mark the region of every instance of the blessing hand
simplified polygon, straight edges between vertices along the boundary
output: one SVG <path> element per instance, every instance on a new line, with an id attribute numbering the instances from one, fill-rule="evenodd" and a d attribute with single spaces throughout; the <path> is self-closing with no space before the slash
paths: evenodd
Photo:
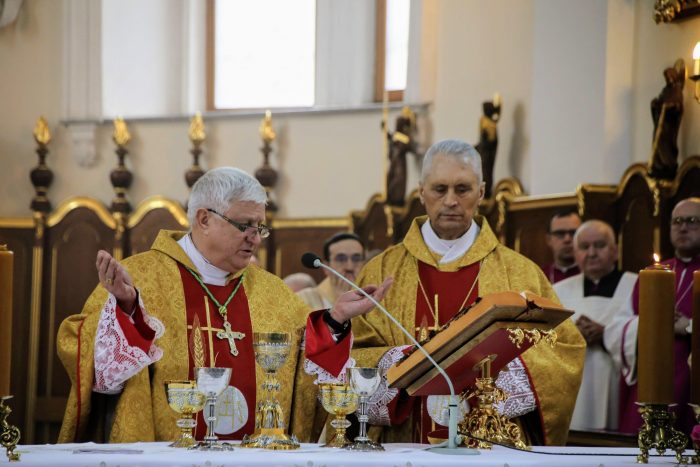
<path id="1" fill-rule="evenodd" d="M 339 296 L 330 312 L 332 318 L 337 322 L 342 323 L 357 316 L 365 314 L 372 310 L 375 305 L 367 298 L 359 292 L 355 290 L 351 290 Z M 389 277 L 380 286 L 370 285 L 362 289 L 378 302 L 382 300 L 393 283 L 393 278 Z"/>
<path id="2" fill-rule="evenodd" d="M 97 255 L 96 264 L 99 280 L 103 287 L 116 298 L 117 302 L 121 309 L 127 313 L 131 312 L 136 304 L 137 293 L 132 280 L 126 269 L 106 251 L 100 250 Z"/>

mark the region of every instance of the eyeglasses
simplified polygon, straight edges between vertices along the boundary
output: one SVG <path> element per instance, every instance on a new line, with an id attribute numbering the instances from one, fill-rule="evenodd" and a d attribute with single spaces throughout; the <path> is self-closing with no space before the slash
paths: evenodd
<path id="1" fill-rule="evenodd" d="M 216 214 L 243 233 L 246 234 L 252 229 L 259 234 L 262 239 L 269 237 L 271 230 L 269 227 L 263 224 L 256 226 L 249 224 L 245 224 L 239 223 L 216 211 L 207 207 L 207 211 L 211 212 Z"/>
<path id="2" fill-rule="evenodd" d="M 692 229 L 700 227 L 700 217 L 696 216 L 689 216 L 687 217 L 675 217 L 671 219 L 671 223 L 672 227 L 679 227 L 683 224 Z"/>
<path id="3" fill-rule="evenodd" d="M 343 254 L 338 254 L 332 258 L 333 261 L 339 263 L 343 264 L 350 260 L 354 264 L 358 264 L 364 262 L 364 256 L 361 254 L 354 254 L 350 256 Z"/>
<path id="4" fill-rule="evenodd" d="M 562 229 L 563 230 L 556 230 L 549 232 L 549 234 L 559 239 L 564 239 L 567 235 L 573 237 L 576 231 L 576 229 L 570 229 L 566 230 Z"/>

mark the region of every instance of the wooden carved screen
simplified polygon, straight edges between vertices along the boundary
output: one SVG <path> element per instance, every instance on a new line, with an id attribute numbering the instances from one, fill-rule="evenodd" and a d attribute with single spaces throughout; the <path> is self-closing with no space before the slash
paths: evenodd
<path id="1" fill-rule="evenodd" d="M 47 220 L 43 238 L 37 239 L 43 249 L 41 268 L 35 266 L 32 288 L 34 294 L 38 294 L 38 300 L 33 302 L 30 317 L 27 366 L 28 366 L 25 438 L 47 441 L 56 439 L 64 411 L 71 382 L 56 354 L 56 333 L 61 322 L 70 315 L 80 313 L 84 302 L 97 284 L 95 269 L 96 252 L 101 249 L 112 251 L 114 244 L 114 220 L 109 212 L 102 204 L 87 198 L 76 198 L 61 205 Z M 41 269 L 39 276 L 37 269 Z"/>

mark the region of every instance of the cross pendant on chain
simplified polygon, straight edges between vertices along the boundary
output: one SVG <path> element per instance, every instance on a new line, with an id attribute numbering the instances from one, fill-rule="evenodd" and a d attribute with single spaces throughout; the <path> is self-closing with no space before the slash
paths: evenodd
<path id="1" fill-rule="evenodd" d="M 230 352 L 233 356 L 237 356 L 239 353 L 235 343 L 235 338 L 240 340 L 246 337 L 244 333 L 233 331 L 230 324 L 227 320 L 224 320 L 223 324 L 224 330 L 217 331 L 216 337 L 220 339 L 227 339 L 230 347 Z"/>

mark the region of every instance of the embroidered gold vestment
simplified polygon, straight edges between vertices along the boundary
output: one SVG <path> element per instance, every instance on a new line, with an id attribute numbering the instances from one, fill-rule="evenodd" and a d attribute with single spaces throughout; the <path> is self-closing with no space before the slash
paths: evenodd
<path id="1" fill-rule="evenodd" d="M 540 268 L 527 258 L 500 244 L 482 215 L 474 217 L 481 230 L 474 244 L 461 258 L 446 264 L 439 264 L 424 242 L 420 229 L 428 216 L 424 216 L 414 220 L 403 242 L 390 248 L 367 263 L 361 272 L 358 281 L 361 285 L 379 284 L 387 277 L 393 277 L 394 281 L 382 304 L 410 331 L 416 329 L 416 302 L 418 283 L 418 260 L 442 271 L 452 272 L 481 261 L 481 270 L 478 277 L 478 296 L 504 291 L 530 291 L 538 295 L 558 301 L 552 288 Z M 522 355 L 537 402 L 542 433 L 537 436 L 532 433 L 529 424 L 520 423 L 529 439 L 544 438 L 545 444 L 560 445 L 566 442 L 568 429 L 581 380 L 585 351 L 585 341 L 571 320 L 567 320 L 556 328 L 558 340 L 554 348 L 541 344 L 531 348 Z M 411 343 L 378 309 L 365 315 L 353 320 L 354 344 L 352 354 L 359 366 L 376 366 L 382 355 L 391 348 Z M 411 419 L 402 425 L 384 428 L 382 438 L 386 441 L 411 441 Z"/>
<path id="2" fill-rule="evenodd" d="M 188 257 L 176 242 L 185 233 L 161 231 L 148 252 L 135 255 L 123 261 L 141 295 L 147 313 L 164 323 L 165 333 L 154 343 L 163 350 L 163 358 L 128 380 L 116 403 L 109 439 L 99 441 L 126 442 L 172 440 L 178 435 L 177 414 L 168 406 L 164 386 L 164 381 L 188 379 L 189 364 L 187 323 L 183 288 L 178 263 L 196 271 Z M 308 308 L 280 279 L 256 266 L 247 266 L 242 283 L 248 302 L 252 327 L 255 332 L 285 331 L 292 334 L 292 344 L 289 358 L 276 375 L 282 388 L 278 396 L 289 430 L 302 441 L 309 441 L 317 406 L 314 379 L 303 372 L 303 352 L 301 346 Z M 58 442 L 86 441 L 95 438 L 93 410 L 94 342 L 101 311 L 108 297 L 106 290 L 99 285 L 87 300 L 81 314 L 69 317 L 61 324 L 57 339 L 58 353 L 69 375 L 72 385 Z M 257 390 L 256 401 L 261 399 L 260 383 L 264 380 L 264 374 L 251 358 L 250 364 L 256 367 Z M 236 376 L 232 374 L 232 384 Z"/>

